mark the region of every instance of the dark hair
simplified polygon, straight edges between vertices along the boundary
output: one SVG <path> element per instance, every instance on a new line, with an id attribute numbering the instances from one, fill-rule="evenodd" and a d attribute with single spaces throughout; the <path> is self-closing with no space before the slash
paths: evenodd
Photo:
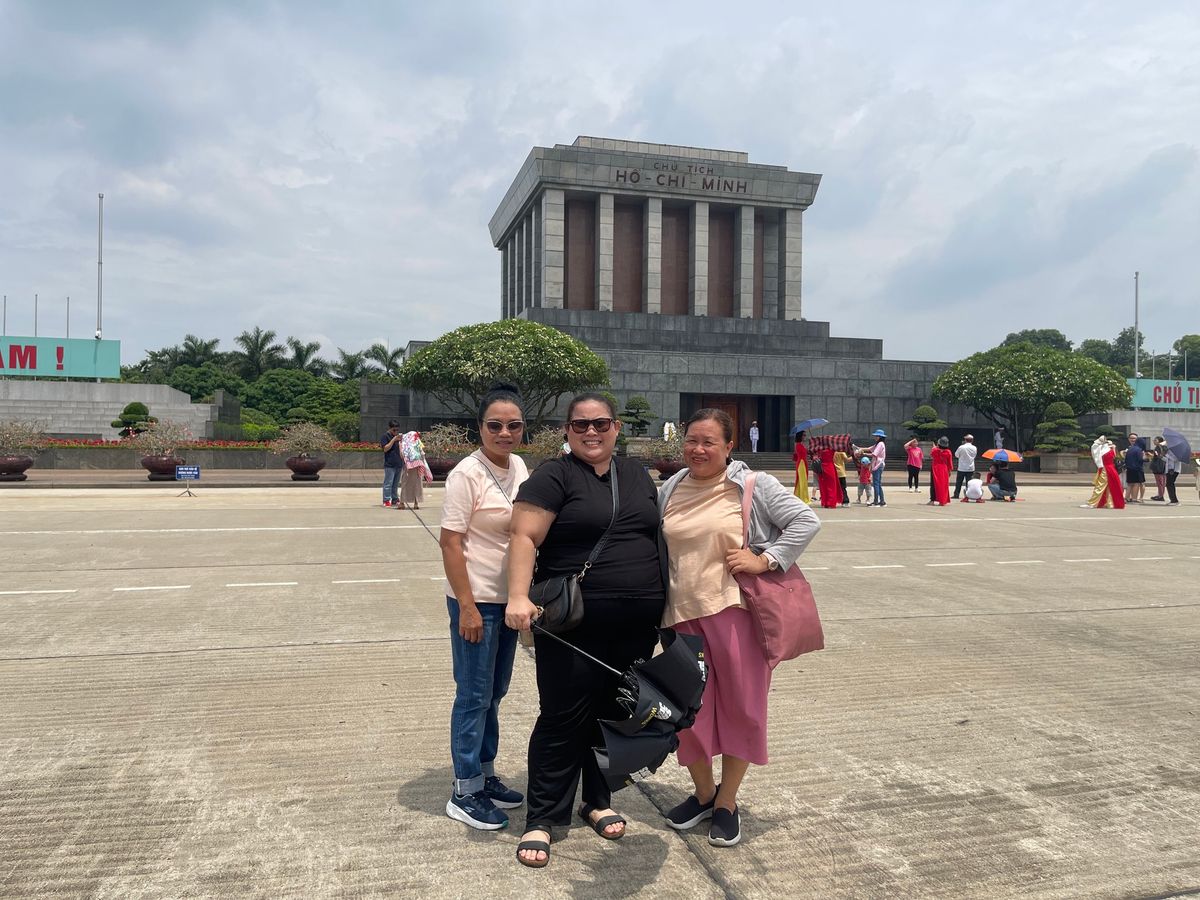
<path id="1" fill-rule="evenodd" d="M 394 419 L 388 420 L 388 428 L 396 428 L 400 427 L 400 423 Z"/>
<path id="2" fill-rule="evenodd" d="M 804 440 L 807 431 L 800 431 L 794 434 L 794 443 L 799 444 Z"/>
<path id="3" fill-rule="evenodd" d="M 499 402 L 508 402 L 516 405 L 519 409 L 523 409 L 522 401 L 519 393 L 519 389 L 511 384 L 497 383 L 492 386 L 484 396 L 479 404 L 477 421 L 482 424 L 487 411 L 492 404 Z"/>
<path id="4" fill-rule="evenodd" d="M 733 442 L 733 423 L 730 416 L 722 410 L 711 408 L 705 408 L 697 411 L 684 423 L 684 434 L 686 435 L 691 425 L 701 421 L 716 421 L 722 428 L 726 443 Z"/>
<path id="5" fill-rule="evenodd" d="M 618 415 L 612 400 L 604 394 L 599 392 L 585 392 L 577 395 L 572 399 L 568 407 L 567 416 L 568 420 L 572 419 L 575 407 L 582 403 L 591 401 L 601 403 L 607 408 L 611 416 L 614 420 L 618 418 Z"/>
<path id="6" fill-rule="evenodd" d="M 944 436 L 938 438 L 937 442 L 937 446 L 941 448 L 945 449 L 949 447 L 949 441 L 948 437 Z"/>

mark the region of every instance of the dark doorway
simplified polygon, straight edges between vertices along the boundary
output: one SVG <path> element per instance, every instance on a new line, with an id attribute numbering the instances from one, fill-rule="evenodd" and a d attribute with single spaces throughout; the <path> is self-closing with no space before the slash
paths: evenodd
<path id="1" fill-rule="evenodd" d="M 750 452 L 749 426 L 754 421 L 758 422 L 760 433 L 759 452 L 791 452 L 788 433 L 791 425 L 792 398 L 781 396 L 702 394 L 685 393 L 680 395 L 681 420 L 685 421 L 699 409 L 708 408 L 719 409 L 729 414 L 734 423 L 735 437 L 735 451 Z"/>

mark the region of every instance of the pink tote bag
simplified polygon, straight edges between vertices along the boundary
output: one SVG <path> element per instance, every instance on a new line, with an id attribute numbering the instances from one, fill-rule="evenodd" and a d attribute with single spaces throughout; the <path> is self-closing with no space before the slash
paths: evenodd
<path id="1" fill-rule="evenodd" d="M 823 633 L 811 587 L 796 565 L 785 570 L 769 571 L 756 575 L 741 573 L 734 576 L 739 585 L 746 606 L 751 614 L 760 643 L 771 670 L 781 662 L 824 647 Z M 757 472 L 747 476 L 742 498 L 743 548 L 748 547 L 751 504 Z"/>

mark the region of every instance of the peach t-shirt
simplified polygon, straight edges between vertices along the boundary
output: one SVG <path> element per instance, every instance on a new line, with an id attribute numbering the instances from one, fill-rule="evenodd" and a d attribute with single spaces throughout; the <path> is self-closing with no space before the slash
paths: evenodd
<path id="1" fill-rule="evenodd" d="M 480 449 L 457 464 L 447 477 L 441 527 L 464 535 L 463 546 L 472 593 L 477 603 L 506 603 L 509 538 L 512 507 L 518 488 L 529 476 L 524 460 L 515 454 L 509 455 L 509 469 L 501 469 L 490 462 Z M 454 597 L 453 589 L 446 580 L 445 591 L 447 596 Z"/>
<path id="2" fill-rule="evenodd" d="M 742 546 L 741 492 L 722 472 L 709 479 L 699 480 L 689 474 L 677 484 L 664 510 L 663 529 L 668 548 L 669 598 L 662 624 L 666 626 L 715 614 L 729 607 L 742 605 L 740 589 L 725 563 L 727 553 Z"/>

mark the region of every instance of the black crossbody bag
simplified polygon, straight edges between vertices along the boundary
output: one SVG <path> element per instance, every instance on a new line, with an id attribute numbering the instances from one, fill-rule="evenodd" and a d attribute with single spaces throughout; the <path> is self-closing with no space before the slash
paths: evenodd
<path id="1" fill-rule="evenodd" d="M 569 632 L 577 628 L 584 616 L 584 603 L 581 587 L 581 583 L 607 543 L 619 511 L 617 466 L 614 458 L 609 469 L 612 497 L 612 515 L 608 526 L 579 572 L 571 575 L 554 576 L 532 585 L 529 594 L 530 600 L 539 609 L 539 615 L 534 621 L 541 629 L 556 634 Z"/>

